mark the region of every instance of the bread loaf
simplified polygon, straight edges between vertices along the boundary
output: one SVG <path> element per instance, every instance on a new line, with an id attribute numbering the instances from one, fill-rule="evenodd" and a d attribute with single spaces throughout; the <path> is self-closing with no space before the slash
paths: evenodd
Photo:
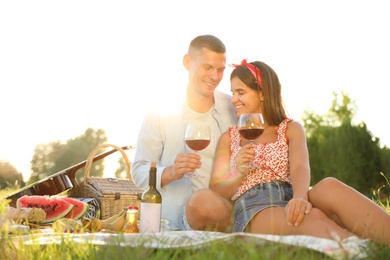
<path id="1" fill-rule="evenodd" d="M 46 216 L 46 215 L 45 211 L 40 208 L 20 208 L 6 207 L 4 213 L 4 218 L 6 218 L 12 221 L 12 222 L 19 223 L 25 222 L 30 223 L 39 223 L 44 220 L 45 220 Z"/>

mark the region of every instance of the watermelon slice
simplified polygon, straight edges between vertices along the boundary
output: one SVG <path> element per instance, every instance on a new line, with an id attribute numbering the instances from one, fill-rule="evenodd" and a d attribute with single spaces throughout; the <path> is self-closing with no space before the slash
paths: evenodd
<path id="1" fill-rule="evenodd" d="M 70 212 L 66 215 L 65 214 L 65 218 L 73 219 L 77 220 L 81 218 L 87 211 L 89 206 L 88 205 L 87 203 L 82 201 L 75 198 L 65 197 L 62 198 L 62 199 L 74 205 L 74 206 Z"/>
<path id="2" fill-rule="evenodd" d="M 40 223 L 46 223 L 55 221 L 58 219 L 62 218 L 70 212 L 74 206 L 74 205 L 66 201 L 61 198 L 55 196 L 51 197 L 46 195 L 41 196 L 39 195 L 35 195 L 27 196 L 29 195 L 24 195 L 17 200 L 16 204 L 17 208 L 39 208 L 43 209 L 46 213 L 46 219 Z"/>

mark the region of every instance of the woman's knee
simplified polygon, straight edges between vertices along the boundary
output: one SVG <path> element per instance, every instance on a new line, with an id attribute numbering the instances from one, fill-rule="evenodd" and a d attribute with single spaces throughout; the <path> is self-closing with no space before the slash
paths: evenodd
<path id="1" fill-rule="evenodd" d="M 309 214 L 305 215 L 305 217 L 302 223 L 303 225 L 311 227 L 325 227 L 328 223 L 329 225 L 330 220 L 326 214 L 321 210 L 317 208 L 313 208 Z M 305 222 L 306 220 L 306 224 Z"/>
<path id="2" fill-rule="evenodd" d="M 327 177 L 319 182 L 309 190 L 309 200 L 313 203 L 314 201 L 314 203 L 319 200 L 323 201 L 325 199 L 331 199 L 332 195 L 336 195 L 335 191 L 339 189 L 340 187 L 345 186 L 339 180 L 333 177 Z"/>
<path id="3" fill-rule="evenodd" d="M 322 189 L 323 190 L 328 191 L 335 188 L 339 187 L 342 183 L 337 179 L 333 177 L 327 177 L 322 180 L 316 185 L 313 187 L 317 187 L 316 186 Z"/>
<path id="4" fill-rule="evenodd" d="M 310 213 L 305 216 L 308 217 L 314 220 L 320 220 L 322 221 L 328 219 L 328 218 L 325 213 L 321 210 L 317 208 L 313 208 L 310 212 Z"/>

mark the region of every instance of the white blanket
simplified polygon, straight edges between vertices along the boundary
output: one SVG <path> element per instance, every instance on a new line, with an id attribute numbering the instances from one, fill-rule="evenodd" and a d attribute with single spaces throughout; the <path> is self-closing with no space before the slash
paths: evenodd
<path id="1" fill-rule="evenodd" d="M 366 253 L 368 240 L 354 238 L 339 242 L 332 240 L 306 236 L 293 235 L 289 236 L 266 235 L 242 233 L 225 233 L 201 231 L 166 231 L 156 234 L 111 234 L 99 233 L 77 234 L 60 234 L 48 233 L 33 237 L 26 237 L 24 244 L 39 244 L 44 245 L 63 242 L 64 236 L 72 240 L 77 243 L 90 243 L 96 245 L 106 245 L 113 243 L 117 244 L 120 240 L 119 246 L 130 246 L 134 247 L 141 246 L 151 248 L 200 248 L 207 245 L 212 241 L 221 240 L 227 242 L 232 242 L 236 239 L 249 238 L 257 244 L 261 245 L 267 241 L 271 241 L 306 248 L 320 252 L 335 259 L 347 259 L 352 258 L 357 259 L 367 257 Z"/>

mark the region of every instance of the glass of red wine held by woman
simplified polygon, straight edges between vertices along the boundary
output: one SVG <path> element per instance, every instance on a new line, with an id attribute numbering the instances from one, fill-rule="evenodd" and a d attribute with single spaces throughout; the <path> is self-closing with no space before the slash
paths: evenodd
<path id="1" fill-rule="evenodd" d="M 188 147 L 193 150 L 197 155 L 199 151 L 200 151 L 204 149 L 210 144 L 211 138 L 210 133 L 210 129 L 208 126 L 202 125 L 188 124 L 186 129 L 185 136 L 185 141 Z M 201 177 L 201 176 L 197 174 L 196 169 L 195 171 L 187 175 L 187 176 L 192 177 Z"/>
<path id="2" fill-rule="evenodd" d="M 240 115 L 238 124 L 239 130 L 240 135 L 244 138 L 248 140 L 253 144 L 256 139 L 263 133 L 264 129 L 264 121 L 263 117 L 261 113 L 244 113 Z M 255 167 L 252 160 L 249 165 L 247 167 L 251 168 Z"/>

